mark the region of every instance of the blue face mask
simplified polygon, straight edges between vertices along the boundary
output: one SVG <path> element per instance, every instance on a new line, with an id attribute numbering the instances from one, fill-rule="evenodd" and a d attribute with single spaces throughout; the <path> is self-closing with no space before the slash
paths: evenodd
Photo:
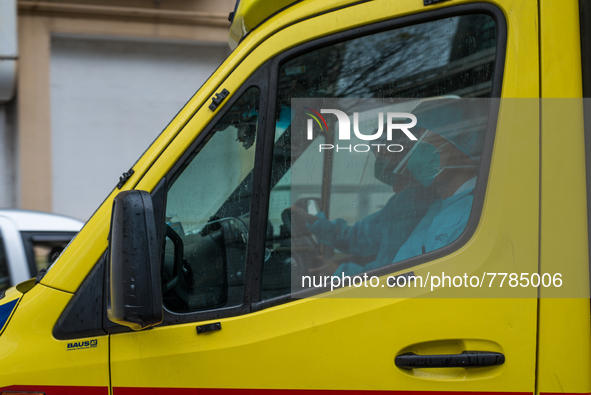
<path id="1" fill-rule="evenodd" d="M 422 185 L 426 187 L 430 185 L 437 175 L 441 173 L 441 161 L 439 149 L 428 143 L 420 142 L 415 148 L 408 160 L 407 168 L 410 172 Z"/>

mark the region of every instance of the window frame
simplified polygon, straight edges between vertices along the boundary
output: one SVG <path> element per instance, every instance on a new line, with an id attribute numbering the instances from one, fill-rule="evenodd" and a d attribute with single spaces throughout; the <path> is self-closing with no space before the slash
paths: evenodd
<path id="1" fill-rule="evenodd" d="M 262 188 L 257 188 L 260 183 L 263 155 L 261 155 L 266 127 L 268 106 L 269 63 L 267 62 L 259 67 L 236 91 L 229 100 L 223 103 L 221 108 L 166 174 L 151 194 L 155 211 L 155 218 L 159 241 L 165 244 L 165 216 L 168 191 L 176 179 L 182 172 L 188 161 L 202 149 L 213 135 L 213 130 L 222 119 L 247 90 L 254 87 L 259 89 L 260 93 L 259 111 L 253 171 L 253 188 L 252 192 L 248 243 L 247 244 L 245 282 L 243 300 L 242 304 L 237 306 L 217 308 L 209 310 L 181 313 L 174 312 L 168 309 L 163 305 L 163 322 L 158 326 L 164 326 L 213 320 L 247 314 L 251 312 L 251 289 L 256 273 L 253 263 L 259 258 L 255 253 L 260 238 L 255 236 L 261 230 L 257 229 L 257 222 L 252 220 L 260 215 L 258 202 Z M 164 258 L 164 248 L 160 254 L 160 263 Z"/>
<path id="2" fill-rule="evenodd" d="M 462 234 L 450 244 L 440 249 L 370 271 L 372 275 L 381 276 L 410 268 L 446 256 L 462 247 L 473 235 L 481 219 L 492 156 L 493 145 L 496 132 L 500 100 L 502 89 L 507 43 L 507 22 L 501 9 L 489 3 L 472 3 L 441 8 L 370 24 L 325 36 L 299 45 L 280 54 L 270 60 L 271 64 L 268 99 L 270 105 L 268 113 L 273 115 L 273 121 L 277 110 L 279 71 L 282 64 L 296 57 L 315 50 L 347 40 L 395 29 L 445 18 L 473 14 L 486 14 L 492 17 L 495 22 L 497 30 L 497 41 L 491 92 L 491 107 L 486 127 L 480 166 L 469 220 Z M 262 281 L 263 259 L 255 262 L 259 275 L 252 286 L 252 312 L 258 311 L 281 304 L 319 294 L 327 291 L 312 289 L 265 300 L 260 299 Z M 275 122 L 268 122 L 263 149 L 264 161 L 263 177 L 266 188 L 261 197 L 264 202 L 263 215 L 256 219 L 260 227 L 267 223 L 272 167 Z M 264 240 L 254 245 L 260 250 L 255 252 L 261 257 L 264 252 Z M 265 231 L 255 236 L 264 239 Z"/>
<path id="3" fill-rule="evenodd" d="M 579 19 L 581 58 L 582 80 L 584 136 L 585 145 L 586 171 L 587 209 L 588 231 L 588 244 L 589 256 L 591 257 L 591 162 L 591 52 L 582 50 L 591 46 L 591 6 L 588 1 L 583 0 L 579 0 Z M 589 274 L 589 281 L 591 282 L 591 269 Z M 591 258 L 589 264 L 590 270 L 591 268 Z"/>
<path id="4" fill-rule="evenodd" d="M 22 240 L 28 265 L 29 272 L 32 277 L 36 276 L 38 271 L 35 259 L 34 247 L 36 241 L 45 241 L 49 242 L 54 241 L 66 242 L 66 247 L 79 232 L 74 231 L 19 231 Z M 47 269 L 51 266 L 51 262 L 47 268 Z"/>
<path id="5" fill-rule="evenodd" d="M 7 250 L 1 228 L 0 231 L 0 266 L 3 262 L 5 264 L 5 268 L 8 275 L 8 286 L 6 289 L 2 290 L 0 288 L 0 292 L 3 294 L 5 290 L 11 287 L 13 282 L 11 270 L 10 265 L 8 258 Z"/>

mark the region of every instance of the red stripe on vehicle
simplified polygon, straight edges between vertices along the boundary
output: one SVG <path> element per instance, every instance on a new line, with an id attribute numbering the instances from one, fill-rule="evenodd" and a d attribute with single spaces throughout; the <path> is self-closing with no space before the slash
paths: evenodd
<path id="1" fill-rule="evenodd" d="M 292 389 L 235 389 L 227 388 L 223 389 L 205 388 L 149 388 L 127 387 L 113 387 L 113 395 L 161 395 L 174 393 L 176 395 L 229 395 L 238 393 L 242 395 L 255 395 L 259 394 L 270 395 L 308 395 L 312 394 L 323 395 L 341 394 L 352 395 L 373 395 L 386 394 L 409 395 L 431 395 L 435 394 L 448 395 L 530 395 L 533 393 L 525 392 L 488 392 L 466 391 L 394 391 L 372 390 L 336 390 Z"/>
<path id="2" fill-rule="evenodd" d="M 80 394 L 89 395 L 109 395 L 109 388 L 106 386 L 102 387 L 92 386 L 52 386 L 38 385 L 34 386 L 28 385 L 14 385 L 11 386 L 0 388 L 0 393 L 5 391 L 16 392 L 22 391 L 31 392 L 41 392 L 47 395 L 82 395 Z"/>

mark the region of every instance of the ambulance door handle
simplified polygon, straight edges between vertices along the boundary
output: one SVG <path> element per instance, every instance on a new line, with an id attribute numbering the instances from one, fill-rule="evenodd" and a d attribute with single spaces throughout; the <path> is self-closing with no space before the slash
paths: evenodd
<path id="1" fill-rule="evenodd" d="M 486 367 L 490 366 L 501 365 L 505 362 L 505 358 L 502 353 L 492 352 L 470 351 L 465 351 L 460 354 L 421 355 L 413 353 L 407 353 L 396 356 L 395 361 L 396 366 L 403 369 L 427 368 L 482 367 Z"/>

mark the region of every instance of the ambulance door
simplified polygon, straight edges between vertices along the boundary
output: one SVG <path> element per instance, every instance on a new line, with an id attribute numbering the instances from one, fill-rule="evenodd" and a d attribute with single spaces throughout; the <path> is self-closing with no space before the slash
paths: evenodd
<path id="1" fill-rule="evenodd" d="M 207 393 L 222 389 L 251 393 L 275 389 L 302 391 L 326 390 L 533 393 L 535 380 L 537 302 L 530 292 L 516 292 L 514 276 L 538 271 L 538 102 L 498 99 L 535 97 L 538 93 L 537 14 L 535 3 L 504 1 L 498 4 L 468 3 L 427 6 L 417 2 L 376 1 L 347 6 L 296 21 L 259 44 L 217 90 L 224 98 L 200 109 L 136 188 L 153 190 L 155 205 L 162 204 L 168 235 L 162 264 L 164 323 L 150 330 L 111 334 L 111 383 L 114 394 Z M 270 25 L 312 6 L 302 2 L 269 20 Z M 184 248 L 182 275 L 176 275 L 173 261 L 177 250 L 174 240 Z M 379 148 L 395 151 L 402 154 L 381 166 Z M 365 277 L 372 281 L 333 285 L 334 278 Z M 343 114 L 349 120 L 350 134 L 340 134 L 345 130 Z M 409 123 L 407 132 L 393 124 Z M 414 190 L 411 200 L 400 198 Z M 506 273 L 503 284 L 496 273 Z M 328 277 L 328 286 L 316 286 Z"/>

